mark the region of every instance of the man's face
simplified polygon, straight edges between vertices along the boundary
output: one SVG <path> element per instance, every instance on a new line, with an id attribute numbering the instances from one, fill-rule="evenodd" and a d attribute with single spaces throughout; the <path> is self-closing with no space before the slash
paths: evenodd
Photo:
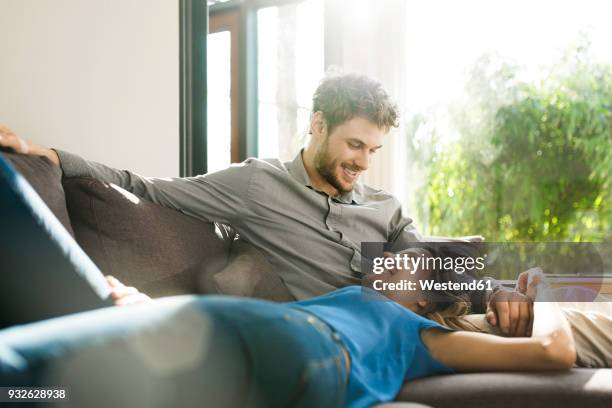
<path id="1" fill-rule="evenodd" d="M 382 146 L 381 142 L 383 137 L 387 132 L 368 120 L 360 117 L 356 117 L 337 126 L 322 141 L 316 152 L 314 163 L 316 169 L 324 179 L 336 189 L 340 194 L 352 191 L 361 173 L 366 170 L 373 155 Z"/>

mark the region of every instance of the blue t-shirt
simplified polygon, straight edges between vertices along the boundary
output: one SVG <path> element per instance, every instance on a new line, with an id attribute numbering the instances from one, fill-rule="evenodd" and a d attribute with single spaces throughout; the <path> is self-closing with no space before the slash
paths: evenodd
<path id="1" fill-rule="evenodd" d="M 449 329 L 423 317 L 388 299 L 374 290 L 357 286 L 351 286 L 314 298 L 289 304 L 312 313 L 331 326 L 341 337 L 351 358 L 351 369 L 347 393 L 347 406 L 352 408 L 367 407 L 373 404 L 394 400 L 404 381 L 437 374 L 449 374 L 454 372 L 451 368 L 433 358 L 421 339 L 420 334 L 421 330 L 434 327 L 449 330 Z"/>

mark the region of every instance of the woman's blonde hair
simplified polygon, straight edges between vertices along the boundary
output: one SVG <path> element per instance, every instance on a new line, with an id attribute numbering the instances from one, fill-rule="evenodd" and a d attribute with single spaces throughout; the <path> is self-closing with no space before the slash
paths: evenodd
<path id="1" fill-rule="evenodd" d="M 428 299 L 427 307 L 420 313 L 427 318 L 447 327 L 458 330 L 468 331 L 483 332 L 483 330 L 465 318 L 471 312 L 471 302 L 467 293 L 459 291 L 439 290 L 431 290 L 426 296 Z M 425 249 L 433 256 L 446 257 L 464 256 L 465 254 L 456 251 L 456 248 L 447 247 L 438 245 L 433 247 L 425 245 Z M 436 282 L 458 281 L 458 276 L 454 271 L 441 268 L 430 270 L 430 276 Z"/>
<path id="2" fill-rule="evenodd" d="M 446 305 L 443 309 L 436 310 L 435 305 L 433 310 L 425 313 L 425 317 L 442 325 L 457 330 L 483 332 L 478 326 L 463 318 L 470 313 L 470 302 L 458 299 L 456 301 Z"/>

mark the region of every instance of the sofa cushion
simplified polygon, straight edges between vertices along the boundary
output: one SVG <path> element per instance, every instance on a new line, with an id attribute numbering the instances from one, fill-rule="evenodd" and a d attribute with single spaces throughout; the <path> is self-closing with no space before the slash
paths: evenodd
<path id="1" fill-rule="evenodd" d="M 31 156 L 5 152 L 1 152 L 11 163 L 18 172 L 22 174 L 57 218 L 70 234 L 74 237 L 74 232 L 69 217 L 62 182 L 62 172 L 59 166 L 54 165 L 48 158 L 40 156 Z"/>
<path id="2" fill-rule="evenodd" d="M 232 244 L 228 263 L 223 269 L 210 271 L 210 265 L 205 265 L 200 282 L 201 292 L 211 292 L 229 295 L 259 298 L 272 301 L 283 302 L 295 300 L 282 280 L 273 270 L 271 265 L 259 250 L 240 239 L 235 239 Z"/>
<path id="3" fill-rule="evenodd" d="M 439 408 L 462 408 L 485 407 L 506 408 L 573 407 L 606 408 L 612 406 L 612 369 L 590 369 L 580 368 L 565 372 L 521 373 L 481 373 L 450 375 L 420 379 L 404 384 L 396 400 L 424 403 Z"/>
<path id="4" fill-rule="evenodd" d="M 165 296 L 197 292 L 198 278 L 203 262 L 222 268 L 226 265 L 229 242 L 215 232 L 215 226 L 139 198 L 115 185 L 88 178 L 64 178 L 67 205 L 77 241 L 103 272 L 114 276 L 127 285 L 133 286 L 153 297 Z"/>

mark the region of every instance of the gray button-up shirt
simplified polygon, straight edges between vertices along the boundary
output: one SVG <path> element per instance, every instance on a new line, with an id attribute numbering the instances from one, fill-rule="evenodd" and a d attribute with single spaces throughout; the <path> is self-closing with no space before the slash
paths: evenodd
<path id="1" fill-rule="evenodd" d="M 358 183 L 353 191 L 334 198 L 314 189 L 305 169 L 301 152 L 293 161 L 283 163 L 276 159 L 263 160 L 252 158 L 221 171 L 189 178 L 150 178 L 85 160 L 67 152 L 57 151 L 66 177 L 88 176 L 115 184 L 143 198 L 205 221 L 216 221 L 232 225 L 242 238 L 263 252 L 296 299 L 304 299 L 323 294 L 340 287 L 361 283 L 361 241 L 394 242 L 400 247 L 407 247 L 408 243 L 421 240 L 410 218 L 403 217 L 399 201 L 390 194 Z"/>

